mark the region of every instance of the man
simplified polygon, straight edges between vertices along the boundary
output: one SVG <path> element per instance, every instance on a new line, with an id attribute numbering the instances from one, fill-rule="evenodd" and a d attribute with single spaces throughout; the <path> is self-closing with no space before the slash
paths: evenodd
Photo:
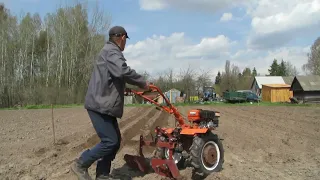
<path id="1" fill-rule="evenodd" d="M 102 141 L 90 150 L 88 149 L 81 154 L 80 158 L 75 161 L 72 166 L 72 169 L 79 179 L 84 180 L 91 179 L 88 173 L 88 169 L 97 159 L 96 178 L 97 180 L 108 179 L 112 179 L 110 174 L 111 161 L 115 158 L 116 154 L 120 147 L 121 135 L 118 126 L 117 118 L 121 118 L 123 116 L 125 83 L 137 86 L 141 88 L 148 89 L 148 83 L 144 80 L 143 76 L 137 73 L 126 64 L 126 60 L 123 55 L 122 52 L 125 48 L 127 38 L 129 38 L 125 29 L 120 26 L 115 26 L 110 29 L 109 34 L 109 41 L 105 44 L 98 57 L 95 63 L 85 99 L 85 105 L 94 128 L 101 140 Z"/>

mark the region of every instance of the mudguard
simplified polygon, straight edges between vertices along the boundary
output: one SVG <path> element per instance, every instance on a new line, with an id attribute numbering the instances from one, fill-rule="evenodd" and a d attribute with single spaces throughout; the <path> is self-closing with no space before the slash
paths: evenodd
<path id="1" fill-rule="evenodd" d="M 185 128 L 186 129 L 182 129 L 180 133 L 180 134 L 187 135 L 203 134 L 207 133 L 208 129 L 208 128 L 191 129 Z"/>

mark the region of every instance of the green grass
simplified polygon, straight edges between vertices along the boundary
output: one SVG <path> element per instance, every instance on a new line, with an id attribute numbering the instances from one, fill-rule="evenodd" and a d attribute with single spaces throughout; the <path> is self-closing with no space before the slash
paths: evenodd
<path id="1" fill-rule="evenodd" d="M 51 109 L 51 105 L 25 105 L 27 106 L 20 107 L 4 108 L 0 108 L 0 110 L 11 110 L 26 109 Z M 84 105 L 80 104 L 67 104 L 65 105 L 53 105 L 53 108 L 65 108 L 80 107 Z"/>
<path id="2" fill-rule="evenodd" d="M 276 103 L 266 102 L 252 103 L 252 104 L 247 102 L 243 103 L 232 103 L 216 102 L 211 102 L 213 103 L 208 103 L 208 105 L 226 106 L 293 106 L 304 107 L 315 106 L 319 106 L 320 108 L 320 104 L 299 104 L 283 103 Z"/>
<path id="3" fill-rule="evenodd" d="M 280 103 L 274 103 L 264 102 L 249 104 L 251 103 L 231 103 L 217 102 L 205 103 L 201 104 L 199 103 L 192 102 L 188 103 L 177 103 L 173 105 L 177 107 L 186 106 L 228 106 L 226 107 L 235 106 L 286 106 L 305 107 L 320 107 L 320 104 L 300 104 Z M 51 105 L 26 105 L 26 106 L 19 108 L 0 108 L 0 110 L 9 110 L 28 109 L 51 109 Z M 68 108 L 81 107 L 85 108 L 83 104 L 67 104 L 65 105 L 53 105 L 53 108 Z M 145 107 L 154 106 L 156 105 L 150 104 L 127 104 L 129 105 L 125 105 L 125 107 Z"/>
<path id="4" fill-rule="evenodd" d="M 178 103 L 173 105 L 176 106 L 287 106 L 304 107 L 320 107 L 320 104 L 300 104 L 282 103 L 273 103 L 267 102 L 251 103 L 253 104 L 249 103 L 245 102 L 246 103 L 234 103 L 216 102 L 211 102 L 207 103 L 202 103 L 204 104 L 196 103 Z"/>

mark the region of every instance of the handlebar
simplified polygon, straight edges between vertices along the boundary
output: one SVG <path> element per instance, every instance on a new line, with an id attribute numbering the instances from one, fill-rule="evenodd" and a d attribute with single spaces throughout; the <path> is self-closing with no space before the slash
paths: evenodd
<path id="1" fill-rule="evenodd" d="M 182 127 L 184 124 L 184 120 L 180 113 L 178 112 L 177 108 L 176 108 L 171 104 L 169 100 L 158 87 L 152 84 L 148 84 L 149 90 L 140 92 L 127 88 L 127 92 L 131 92 L 135 94 L 140 96 L 146 100 L 160 107 L 169 113 L 174 115 L 176 119 Z M 162 96 L 165 101 L 167 106 L 160 105 L 160 104 L 152 99 L 149 98 L 143 95 L 148 92 L 157 92 Z"/>

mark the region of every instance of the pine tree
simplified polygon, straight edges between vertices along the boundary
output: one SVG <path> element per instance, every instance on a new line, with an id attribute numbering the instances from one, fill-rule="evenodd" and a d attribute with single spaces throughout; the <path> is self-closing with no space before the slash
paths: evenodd
<path id="1" fill-rule="evenodd" d="M 285 61 L 284 63 L 283 59 L 278 67 L 278 70 L 277 75 L 280 76 L 287 76 L 287 71 Z"/>
<path id="2" fill-rule="evenodd" d="M 221 82 L 221 75 L 220 70 L 217 75 L 215 80 L 215 84 L 220 84 Z"/>
<path id="3" fill-rule="evenodd" d="M 276 58 L 275 60 L 274 58 L 272 65 L 271 64 L 270 69 L 268 69 L 270 77 L 271 76 L 277 76 L 279 73 L 279 65 Z"/>
<path id="4" fill-rule="evenodd" d="M 257 71 L 255 67 L 254 68 L 252 72 L 252 76 L 254 77 L 257 76 Z"/>

